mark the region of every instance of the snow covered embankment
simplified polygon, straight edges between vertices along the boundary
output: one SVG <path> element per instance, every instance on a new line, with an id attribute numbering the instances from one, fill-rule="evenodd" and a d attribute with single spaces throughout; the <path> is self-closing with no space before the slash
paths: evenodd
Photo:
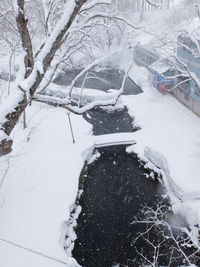
<path id="1" fill-rule="evenodd" d="M 141 130 L 134 133 L 134 136 L 137 143 L 133 147 L 128 149 L 129 152 L 133 151 L 137 153 L 140 158 L 146 162 L 151 169 L 157 166 L 156 170 L 162 172 L 167 189 L 172 201 L 174 212 L 184 214 L 187 218 L 188 222 L 192 228 L 193 240 L 197 240 L 198 228 L 193 226 L 200 225 L 200 181 L 199 177 L 200 171 L 200 119 L 176 100 L 172 95 L 162 95 L 153 88 L 150 82 L 148 71 L 144 68 L 134 65 L 131 76 L 142 88 L 145 93 L 135 96 L 123 96 L 123 102 L 127 105 L 129 112 L 135 119 L 135 123 L 141 127 Z"/>
<path id="2" fill-rule="evenodd" d="M 93 148 L 93 143 L 89 136 L 92 130 L 91 125 L 80 116 L 71 115 L 71 119 L 74 131 L 76 143 L 73 145 L 66 110 L 51 108 L 45 105 L 33 103 L 27 110 L 27 122 L 28 128 L 24 131 L 20 122 L 14 132 L 13 137 L 14 143 L 13 152 L 8 156 L 1 158 L 0 167 L 1 186 L 0 193 L 0 267 L 20 267 L 27 266 L 31 267 L 40 266 L 45 267 L 66 265 L 66 261 L 71 262 L 70 258 L 66 259 L 66 255 L 63 248 L 62 240 L 58 240 L 61 236 L 63 226 L 63 222 L 69 218 L 69 207 L 75 200 L 78 189 L 78 179 L 86 157 L 88 148 Z"/>

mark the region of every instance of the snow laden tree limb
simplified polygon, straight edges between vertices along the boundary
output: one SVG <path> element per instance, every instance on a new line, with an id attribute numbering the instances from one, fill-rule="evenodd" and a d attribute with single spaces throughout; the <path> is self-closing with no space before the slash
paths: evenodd
<path id="1" fill-rule="evenodd" d="M 58 57 L 60 58 L 55 59 L 55 63 L 53 60 L 53 63 L 49 69 L 46 73 L 38 91 L 38 93 L 39 93 L 45 90 L 49 85 L 52 81 L 55 75 L 58 68 L 59 68 L 60 64 L 67 60 L 76 52 L 82 48 L 83 48 L 83 45 L 81 45 L 81 41 L 80 41 L 74 45 L 68 47 L 67 51 L 65 51 Z M 71 51 L 69 51 L 73 48 L 75 48 Z"/>
<path id="2" fill-rule="evenodd" d="M 184 80 L 175 85 L 170 91 L 182 84 L 191 80 L 193 80 L 197 85 L 200 89 L 200 81 L 196 74 L 192 71 L 191 72 L 190 64 L 192 64 L 193 59 L 188 60 L 188 62 L 185 62 L 175 55 L 174 58 L 174 64 L 176 69 L 177 69 L 179 73 L 180 74 L 169 77 L 166 79 L 182 77 L 188 78 Z M 178 40 L 177 45 L 178 46 L 180 46 L 191 54 L 192 58 L 198 58 L 200 55 L 200 46 L 198 33 L 197 35 L 195 35 L 195 31 L 191 32 L 187 30 L 188 31 L 184 31 L 184 35 Z M 190 45 L 190 42 L 192 42 L 193 46 Z"/>
<path id="3" fill-rule="evenodd" d="M 48 36 L 50 33 L 52 29 L 51 28 L 52 24 L 51 26 L 51 17 L 53 17 L 53 15 L 56 15 L 56 10 L 58 10 L 58 7 L 60 3 L 58 2 L 60 1 L 45 1 L 43 0 L 43 5 L 42 5 L 44 13 L 45 26 L 44 24 L 46 36 Z M 49 3 L 49 8 L 47 8 L 47 7 Z"/>
<path id="4" fill-rule="evenodd" d="M 38 61 L 42 62 L 43 73 L 40 73 L 41 75 L 46 72 L 51 63 L 52 60 L 57 50 L 60 48 L 62 40 L 66 33 L 68 31 L 83 5 L 87 0 L 72 0 L 66 4 L 66 8 L 60 20 L 57 24 L 52 33 L 47 40 L 44 46 L 41 50 L 38 56 Z M 32 93 L 36 92 L 34 91 L 36 90 L 32 89 Z M 42 72 L 42 70 L 39 71 Z"/>
<path id="5" fill-rule="evenodd" d="M 171 92 L 172 91 L 183 84 L 185 84 L 185 83 L 190 81 L 191 80 L 191 76 L 189 75 L 187 71 L 184 71 L 184 70 L 180 68 L 180 64 L 182 67 L 183 65 L 185 69 L 188 67 L 176 57 L 173 58 L 175 58 L 174 67 L 175 67 L 177 71 L 178 70 L 180 74 L 169 76 L 165 76 L 165 79 L 168 80 L 179 78 L 183 78 L 184 77 L 185 79 L 181 81 L 180 82 L 175 84 L 171 89 L 168 89 L 168 92 Z M 178 62 L 179 65 L 177 65 Z"/>
<path id="6" fill-rule="evenodd" d="M 20 34 L 23 48 L 26 53 L 24 62 L 26 70 L 25 76 L 23 81 L 18 83 L 18 91 L 21 90 L 33 96 L 36 90 L 39 86 L 54 57 L 55 53 L 59 49 L 61 45 L 62 39 L 71 26 L 72 24 L 86 0 L 71 0 L 66 3 L 66 7 L 62 16 L 43 47 L 41 49 L 37 57 L 37 61 L 34 65 L 33 53 L 32 48 L 32 44 L 27 26 L 27 20 L 25 17 L 24 0 L 14 0 L 15 7 L 17 15 L 16 19 L 18 30 Z M 4 137 L 8 137 L 15 126 L 18 120 L 22 113 L 25 109 L 28 104 L 27 99 L 24 93 L 18 93 L 18 97 L 13 101 L 12 97 L 8 97 L 7 102 L 13 102 L 11 107 L 7 108 L 1 107 L 1 114 L 4 118 L 2 119 L 3 123 L 1 123 L 0 144 L 0 155 L 3 155 L 11 151 L 12 141 Z M 5 106 L 9 105 L 6 102 Z"/>
<path id="7" fill-rule="evenodd" d="M 35 94 L 33 100 L 44 103 L 56 107 L 61 107 L 75 114 L 79 115 L 83 114 L 92 109 L 96 107 L 103 106 L 115 106 L 118 100 L 123 93 L 124 91 L 125 82 L 131 69 L 133 65 L 133 62 L 126 71 L 122 82 L 121 88 L 116 92 L 114 96 L 112 95 L 111 99 L 107 99 L 108 97 L 106 96 L 106 100 L 97 100 L 82 107 L 75 106 L 71 104 L 71 100 L 68 96 L 62 99 L 58 97 L 49 96 L 40 94 Z"/>
<path id="8" fill-rule="evenodd" d="M 72 92 L 73 89 L 76 82 L 86 73 L 91 69 L 96 66 L 103 62 L 107 59 L 112 55 L 113 55 L 113 52 L 109 53 L 107 55 L 96 60 L 81 71 L 72 81 L 70 87 L 69 94 L 69 98 L 71 98 Z"/>
<path id="9" fill-rule="evenodd" d="M 42 92 L 51 82 L 56 73 L 57 69 L 58 69 L 60 64 L 65 62 L 70 59 L 73 54 L 80 50 L 80 51 L 85 48 L 84 41 L 84 37 L 86 36 L 97 45 L 90 35 L 83 31 L 80 31 L 81 35 L 78 40 L 74 42 L 73 38 L 69 38 L 73 36 L 68 36 L 68 38 L 65 37 L 63 41 L 61 42 L 64 43 L 65 41 L 65 47 L 61 53 L 55 57 L 51 64 L 51 65 L 45 75 L 38 91 L 38 92 Z"/>
<path id="10" fill-rule="evenodd" d="M 185 83 L 190 81 L 191 79 L 192 78 L 187 78 L 189 79 L 186 79 L 180 82 L 175 85 L 170 89 L 169 88 L 168 92 L 174 91 L 173 90 L 182 85 L 185 84 Z M 178 77 L 182 77 L 184 76 L 180 76 Z"/>
<path id="11" fill-rule="evenodd" d="M 189 75 L 190 79 L 191 80 L 195 81 L 199 88 L 200 88 L 200 81 L 199 79 L 194 72 L 190 71 L 189 66 L 188 68 L 188 64 L 186 64 L 177 57 L 175 55 L 175 59 L 179 65 L 183 67 L 183 69 L 182 69 L 176 65 L 176 67 L 179 71 L 179 72 L 184 75 L 181 76 L 187 75 L 187 78 Z"/>
<path id="12" fill-rule="evenodd" d="M 77 115 L 81 115 L 94 108 L 100 106 L 115 106 L 121 94 L 119 91 L 118 92 L 112 99 L 106 100 L 97 100 L 91 103 L 90 103 L 83 107 L 79 107 L 71 105 L 70 103 L 68 104 L 66 103 L 71 101 L 64 100 L 58 97 L 46 96 L 47 95 L 36 94 L 34 95 L 33 100 L 50 105 L 56 107 L 61 107 Z"/>
<path id="13" fill-rule="evenodd" d="M 13 0 L 14 7 L 16 15 L 17 28 L 21 39 L 22 51 L 23 60 L 20 64 L 22 71 L 18 72 L 15 84 L 12 89 L 12 93 L 0 107 L 0 156 L 11 151 L 12 142 L 9 138 L 12 131 L 28 104 L 31 103 L 32 99 L 41 83 L 45 78 L 45 74 L 47 73 L 54 63 L 55 55 L 59 54 L 64 41 L 69 44 L 70 40 L 75 45 L 75 40 L 83 38 L 83 43 L 89 39 L 89 34 L 90 30 L 83 32 L 80 27 L 85 30 L 85 20 L 86 22 L 88 17 L 91 27 L 97 22 L 95 14 L 97 13 L 94 11 L 89 12 L 97 3 L 102 5 L 110 3 L 110 1 L 104 0 L 96 1 L 94 0 L 90 2 L 87 0 L 67 0 L 63 14 L 45 40 L 34 57 L 32 45 L 33 45 L 30 33 L 28 27 L 28 21 L 25 12 L 25 0 Z M 101 13 L 100 19 L 106 18 L 107 13 Z M 117 19 L 117 16 L 111 16 L 110 14 L 109 19 Z M 91 53 L 90 49 L 85 49 L 85 53 Z M 120 22 L 125 22 L 125 19 L 119 18 Z M 113 104 L 117 101 L 114 99 L 112 103 Z M 80 10 L 86 8 L 85 12 Z M 104 103 L 104 105 L 112 104 L 110 103 Z M 83 37 L 80 38 L 80 33 Z M 86 6 L 83 5 L 87 2 Z M 69 103 L 66 104 L 70 107 Z"/>

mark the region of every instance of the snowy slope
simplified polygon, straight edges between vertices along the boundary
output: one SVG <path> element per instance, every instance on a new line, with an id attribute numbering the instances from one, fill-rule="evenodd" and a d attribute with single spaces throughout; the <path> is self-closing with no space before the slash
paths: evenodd
<path id="1" fill-rule="evenodd" d="M 56 266 L 63 265 L 67 257 L 63 249 L 61 240 L 63 223 L 68 219 L 70 205 L 74 202 L 78 188 L 78 179 L 88 148 L 92 148 L 97 139 L 90 137 L 91 125 L 84 121 L 82 116 L 72 116 L 72 122 L 77 143 L 73 145 L 65 110 L 46 107 L 39 104 L 32 104 L 27 111 L 29 129 L 24 131 L 21 124 L 15 129 L 14 138 L 14 150 L 11 155 L 10 162 L 10 167 L 1 187 L 0 206 L 0 267 L 47 266 Z M 166 186 L 172 191 L 168 191 L 174 202 L 174 210 L 184 212 L 190 220 L 191 224 L 199 222 L 200 206 L 200 181 L 199 177 L 200 169 L 199 159 L 200 155 L 200 119 L 184 107 L 171 96 L 161 95 L 150 85 L 148 70 L 134 65 L 130 75 L 141 86 L 145 93 L 135 96 L 123 96 L 122 100 L 128 107 L 130 113 L 141 128 L 130 137 L 138 143 L 129 149 L 139 154 L 140 158 L 148 162 L 149 166 L 155 168 L 155 166 L 162 168 Z M 6 156 L 1 161 L 1 175 L 2 179 L 9 161 Z M 28 251 L 14 245 L 15 243 L 29 249 Z M 9 241 L 14 244 L 5 243 L 2 239 Z M 61 261 L 56 262 L 48 257 Z M 30 138 L 28 144 L 26 138 Z M 181 198 L 182 202 L 176 201 Z"/>
<path id="2" fill-rule="evenodd" d="M 69 218 L 69 206 L 74 203 L 78 188 L 78 178 L 85 159 L 81 153 L 85 153 L 85 149 L 93 145 L 88 138 L 91 131 L 91 125 L 84 121 L 82 116 L 71 116 L 75 136 L 76 144 L 73 144 L 66 114 L 64 110 L 51 108 L 37 104 L 33 104 L 28 111 L 28 124 L 29 130 L 24 132 L 19 125 L 14 134 L 14 150 L 10 156 L 10 167 L 2 185 L 0 189 L 0 267 L 45 266 L 57 266 L 62 265 L 40 255 L 35 254 L 10 244 L 1 241 L 1 239 L 7 240 L 66 263 L 66 255 L 63 249 L 61 239 L 63 223 Z M 7 159 L 4 157 L 1 161 L 1 180 L 7 165 Z M 30 134 L 30 139 L 28 143 L 25 142 Z"/>
<path id="3" fill-rule="evenodd" d="M 62 245 L 62 232 L 64 222 L 69 218 L 69 206 L 74 203 L 78 188 L 78 178 L 89 148 L 93 148 L 94 140 L 91 136 L 91 126 L 80 116 L 71 115 L 75 135 L 76 144 L 72 143 L 69 125 L 65 111 L 48 107 L 38 104 L 33 104 L 27 109 L 28 123 L 28 130 L 22 130 L 22 124 L 18 125 L 14 132 L 14 149 L 11 155 L 0 159 L 0 267 L 54 267 L 65 265 L 67 258 Z M 131 74 L 133 79 L 141 85 L 145 93 L 135 96 L 122 96 L 123 101 L 128 107 L 130 113 L 135 119 L 141 130 L 134 133 L 133 137 L 138 143 L 128 150 L 133 150 L 152 167 L 158 166 L 162 169 L 166 185 L 171 192 L 168 191 L 174 202 L 174 210 L 186 214 L 190 224 L 200 223 L 200 181 L 199 177 L 200 169 L 200 119 L 193 114 L 171 96 L 164 96 L 155 91 L 148 80 L 148 71 L 135 65 Z M 189 12 L 185 12 L 183 7 L 175 19 L 172 10 L 144 14 L 145 18 L 141 25 L 145 27 L 145 31 L 134 31 L 131 35 L 132 46 L 140 42 L 153 48 L 160 48 L 167 55 L 173 52 L 169 48 L 176 38 L 179 28 L 188 24 Z M 160 46 L 168 35 L 171 44 L 164 47 Z M 88 91 L 90 97 L 96 96 L 96 92 Z M 1 87 L 7 84 L 1 81 Z M 0 97 L 0 103 L 5 99 Z M 177 0 L 181 5 L 183 1 Z"/>

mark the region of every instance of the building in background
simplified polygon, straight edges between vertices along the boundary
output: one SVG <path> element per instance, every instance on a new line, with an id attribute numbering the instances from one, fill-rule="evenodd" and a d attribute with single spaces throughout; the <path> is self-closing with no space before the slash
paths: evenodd
<path id="1" fill-rule="evenodd" d="M 155 88 L 161 93 L 168 93 L 172 91 L 174 86 L 176 82 L 175 79 L 169 77 L 173 77 L 175 73 L 174 72 L 173 62 L 165 58 L 166 59 L 162 59 L 155 62 L 149 67 L 152 74 L 153 74 L 153 78 L 152 83 Z"/>
<path id="2" fill-rule="evenodd" d="M 178 36 L 178 44 L 176 56 L 177 60 L 176 65 L 168 59 L 164 58 L 156 51 L 146 47 L 139 44 L 134 47 L 134 60 L 137 64 L 145 67 L 151 72 L 153 77 L 152 82 L 153 86 L 161 93 L 165 93 L 169 92 L 179 100 L 183 104 L 200 117 L 200 88 L 198 84 L 200 84 L 200 44 L 200 40 L 192 39 L 185 33 Z M 195 82 L 195 80 L 191 78 L 192 74 L 195 74 L 199 82 Z"/>
<path id="3" fill-rule="evenodd" d="M 162 93 L 166 93 L 170 91 L 173 87 L 175 83 L 175 81 L 169 77 L 174 75 L 173 63 L 170 60 L 166 59 L 162 59 L 161 55 L 156 51 L 153 51 L 152 49 L 145 47 L 141 45 L 136 45 L 134 48 L 134 61 L 139 65 L 141 65 L 147 68 L 152 74 L 152 81 L 153 85 L 158 91 Z"/>
<path id="4" fill-rule="evenodd" d="M 192 73 L 196 75 L 197 78 L 200 82 L 200 41 L 195 39 L 193 41 L 186 32 L 179 35 L 178 37 L 177 58 L 177 64 L 180 71 L 177 71 L 177 74 L 181 75 L 181 70 L 188 73 L 188 77 L 181 76 L 177 78 L 176 82 L 177 86 L 171 93 L 182 103 L 190 109 L 195 113 L 200 116 L 200 89 L 196 81 L 190 77 Z"/>

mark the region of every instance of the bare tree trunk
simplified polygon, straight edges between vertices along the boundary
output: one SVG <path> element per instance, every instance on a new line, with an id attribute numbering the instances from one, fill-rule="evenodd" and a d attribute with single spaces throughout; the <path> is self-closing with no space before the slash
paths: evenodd
<path id="1" fill-rule="evenodd" d="M 27 78 L 30 74 L 33 68 L 34 64 L 33 53 L 32 44 L 29 32 L 27 27 L 28 21 L 25 17 L 24 2 L 24 0 L 17 0 L 18 8 L 18 13 L 16 18 L 17 26 L 21 38 L 22 46 L 23 48 L 26 53 L 26 55 L 24 59 L 24 63 L 26 71 L 25 78 Z"/>
<path id="2" fill-rule="evenodd" d="M 62 39 L 71 26 L 73 22 L 80 10 L 83 5 L 87 0 L 75 0 L 75 6 L 67 23 L 62 27 L 55 40 L 51 44 L 49 51 L 45 56 L 43 60 L 43 71 L 42 75 L 38 70 L 36 74 L 36 78 L 33 83 L 30 87 L 30 93 L 32 97 L 40 84 L 45 74 L 48 69 L 57 50 L 60 48 Z M 16 20 L 22 43 L 22 47 L 23 47 L 27 54 L 24 61 L 26 71 L 25 78 L 29 77 L 31 75 L 34 63 L 31 38 L 27 26 L 28 22 L 25 17 L 24 4 L 24 0 L 17 0 L 18 6 L 19 7 L 17 16 Z M 19 118 L 25 109 L 28 104 L 26 96 L 20 102 L 16 103 L 15 111 L 9 113 L 5 116 L 6 122 L 2 124 L 1 129 L 9 136 L 19 119 Z M 0 144 L 0 156 L 8 153 L 12 150 L 11 148 L 12 144 L 12 140 L 3 139 Z"/>
<path id="3" fill-rule="evenodd" d="M 26 117 L 26 109 L 24 109 L 23 114 L 23 128 L 26 129 L 27 128 Z M 27 97 L 25 93 L 24 96 L 25 100 L 26 98 L 26 103 L 27 101 Z"/>

